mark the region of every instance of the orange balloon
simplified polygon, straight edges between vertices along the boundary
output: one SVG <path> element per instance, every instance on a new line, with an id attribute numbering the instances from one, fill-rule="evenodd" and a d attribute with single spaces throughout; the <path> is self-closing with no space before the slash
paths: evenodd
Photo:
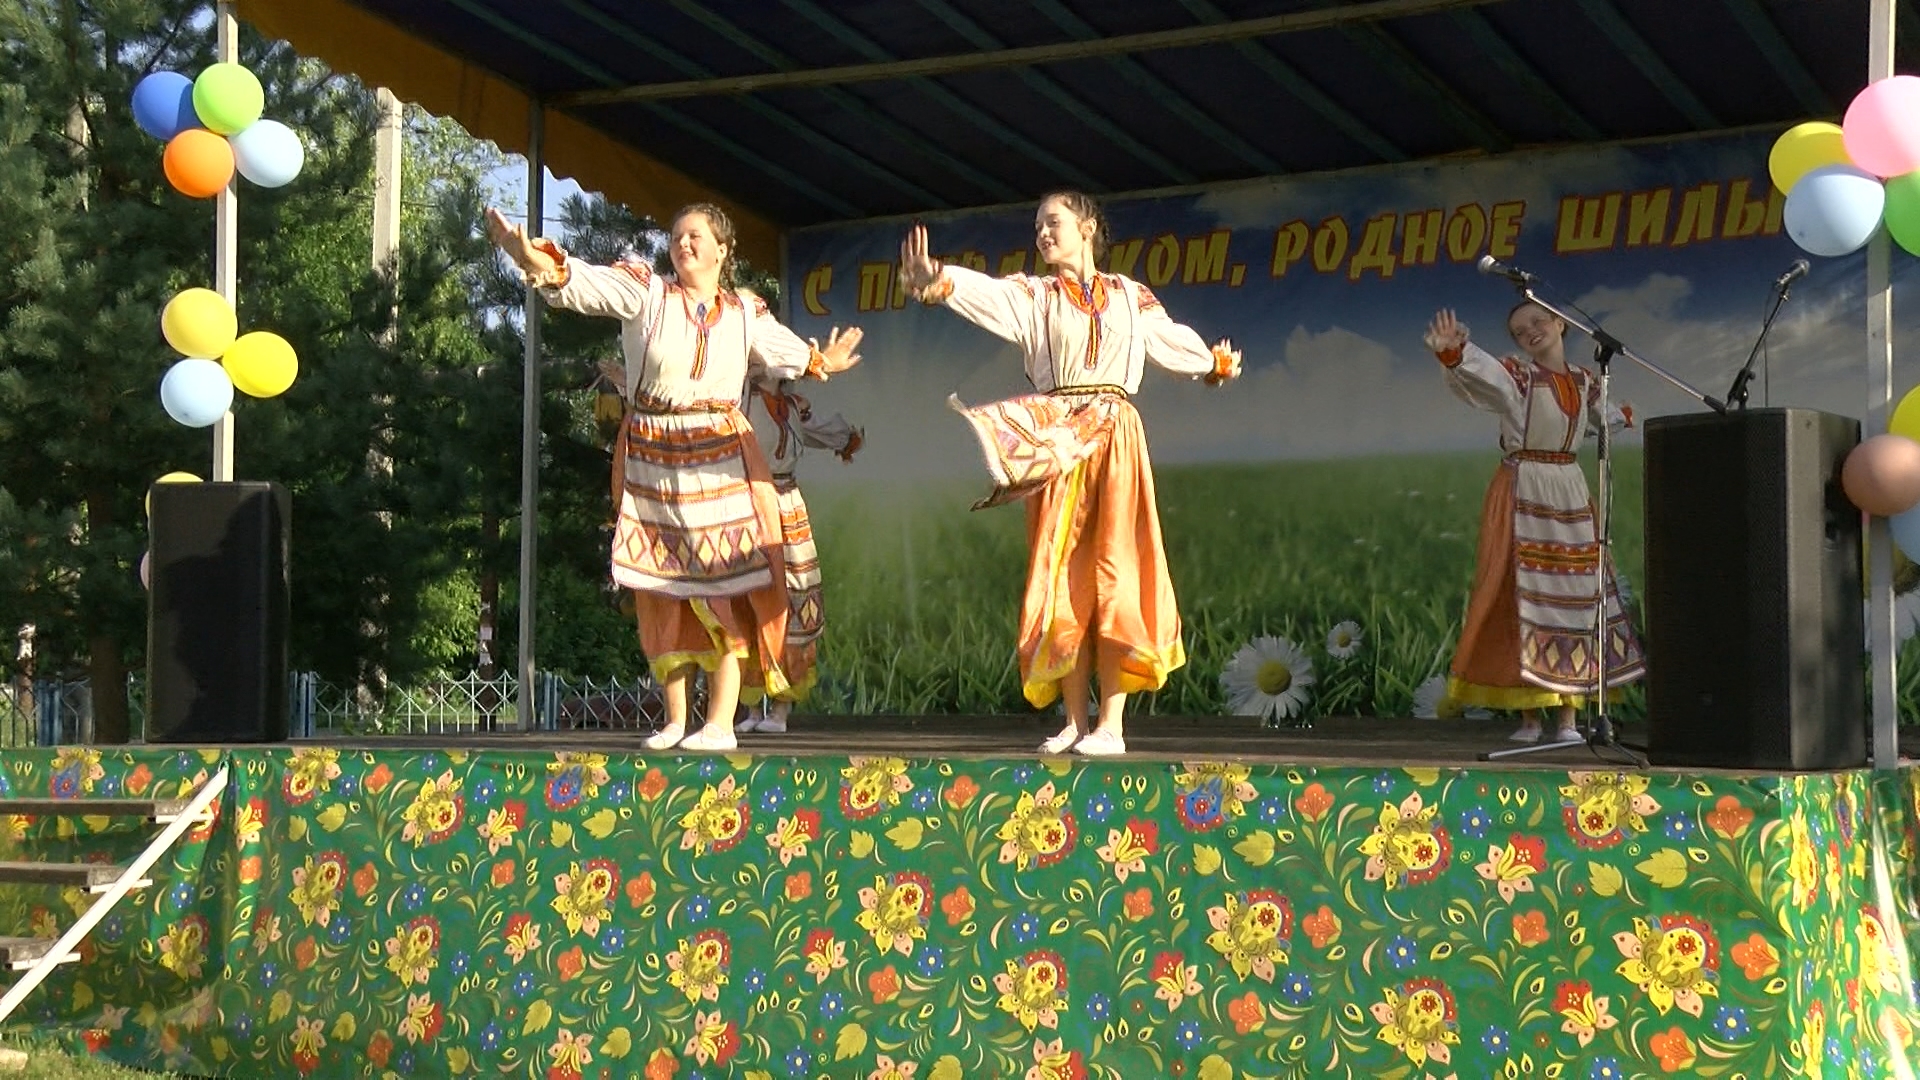
<path id="1" fill-rule="evenodd" d="M 1845 459 L 1841 477 L 1843 489 L 1850 500 L 1862 511 L 1876 516 L 1893 516 L 1920 505 L 1920 443 L 1899 435 L 1885 434 L 1871 437 L 1854 448 Z"/>
<path id="2" fill-rule="evenodd" d="M 163 164 L 165 175 L 175 189 L 192 198 L 212 198 L 228 186 L 235 171 L 235 159 L 230 145 L 226 138 L 201 128 L 193 128 L 181 132 L 168 142 L 164 153 Z"/>

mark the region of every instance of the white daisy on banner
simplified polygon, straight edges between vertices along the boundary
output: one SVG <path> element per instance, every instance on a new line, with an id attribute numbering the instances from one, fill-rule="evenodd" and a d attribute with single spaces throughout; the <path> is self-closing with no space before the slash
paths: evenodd
<path id="1" fill-rule="evenodd" d="M 1254 639 L 1235 653 L 1221 674 L 1221 684 L 1227 695 L 1230 710 L 1237 715 L 1260 716 L 1269 720 L 1293 717 L 1303 713 L 1310 698 L 1310 688 L 1315 681 L 1310 657 L 1293 642 L 1285 638 L 1262 636 Z"/>
<path id="2" fill-rule="evenodd" d="M 1485 719 L 1491 716 L 1490 710 L 1476 707 L 1464 709 L 1448 695 L 1448 679 L 1441 674 L 1428 679 L 1415 689 L 1413 697 L 1413 717 L 1427 719 Z"/>
<path id="3" fill-rule="evenodd" d="M 1326 651 L 1331 658 L 1340 660 L 1349 659 L 1359 652 L 1363 636 L 1359 624 L 1351 619 L 1338 623 L 1329 631 L 1326 642 Z"/>

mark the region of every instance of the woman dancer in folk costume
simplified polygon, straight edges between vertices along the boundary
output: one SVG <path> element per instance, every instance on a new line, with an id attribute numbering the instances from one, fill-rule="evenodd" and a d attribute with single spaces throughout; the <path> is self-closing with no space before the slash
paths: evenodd
<path id="1" fill-rule="evenodd" d="M 796 469 L 805 448 L 825 449 L 848 463 L 863 444 L 865 434 L 836 413 L 825 419 L 817 418 L 809 401 L 790 382 L 763 375 L 749 389 L 746 409 L 767 449 L 782 527 L 785 576 L 790 614 L 786 631 L 784 669 L 791 686 L 777 694 L 750 687 L 743 696 L 750 703 L 763 698 L 762 712 L 739 723 L 742 732 L 784 733 L 793 704 L 804 700 L 817 680 L 817 646 L 825 624 L 820 567 L 807 508 L 798 486 Z M 754 410 L 765 412 L 764 423 Z"/>
<path id="2" fill-rule="evenodd" d="M 1575 714 L 1595 688 L 1600 668 L 1594 645 L 1596 605 L 1604 583 L 1607 687 L 1611 689 L 1639 680 L 1645 674 L 1645 658 L 1621 599 L 1612 565 L 1605 566 L 1586 480 L 1577 462 L 1577 447 L 1606 423 L 1612 431 L 1632 425 L 1630 406 L 1599 415 L 1599 380 L 1591 371 L 1567 365 L 1564 348 L 1565 322 L 1529 301 L 1509 312 L 1507 328 L 1526 356 L 1497 358 L 1470 341 L 1468 329 L 1449 309 L 1435 314 L 1424 340 L 1441 362 L 1447 387 L 1467 404 L 1500 417 L 1500 446 L 1506 455 L 1489 486 L 1484 503 L 1475 575 L 1464 626 L 1451 669 L 1449 696 L 1460 705 L 1522 711 L 1523 723 L 1511 739 L 1533 743 L 1541 738 L 1540 710 L 1556 710 L 1556 740 L 1579 739 Z"/>
<path id="3" fill-rule="evenodd" d="M 996 278 L 933 260 L 925 228 L 916 224 L 902 244 L 901 268 L 907 290 L 927 304 L 941 304 L 1020 348 L 1035 394 L 972 408 L 950 399 L 978 436 L 995 488 L 975 509 L 1026 499 L 1030 558 L 1017 648 L 1025 698 L 1042 709 L 1064 694 L 1068 724 L 1040 746 L 1042 753 L 1123 754 L 1125 694 L 1157 690 L 1185 659 L 1174 595 L 1165 560 L 1144 431 L 1128 396 L 1138 390 L 1146 362 L 1217 385 L 1239 375 L 1240 355 L 1225 341 L 1210 348 L 1194 330 L 1173 321 L 1147 287 L 1122 275 L 1096 272 L 1106 241 L 1104 221 L 1094 201 L 1079 192 L 1048 194 L 1035 215 L 1038 256 L 1055 274 Z M 1088 726 L 1090 689 L 1097 670 L 1100 696 L 1097 727 Z"/>
<path id="4" fill-rule="evenodd" d="M 488 211 L 488 234 L 557 308 L 622 319 L 625 395 L 630 405 L 615 446 L 613 490 L 618 513 L 611 558 L 614 583 L 634 591 L 641 642 L 653 674 L 665 687 L 668 725 L 644 743 L 648 749 L 728 750 L 735 748 L 734 716 L 743 683 L 779 693 L 789 686 L 783 662 L 788 609 L 780 518 L 771 476 L 757 440 L 739 406 L 749 376 L 825 379 L 856 364 L 860 330 L 834 331 L 824 349 L 799 338 L 775 319 L 762 301 L 733 291 L 733 225 L 719 207 L 698 203 L 679 210 L 671 224 L 671 280 L 636 260 L 605 267 L 578 262 L 546 239 L 531 240 L 496 211 Z M 710 673 L 706 726 L 686 736 L 689 681 L 695 665 Z"/>

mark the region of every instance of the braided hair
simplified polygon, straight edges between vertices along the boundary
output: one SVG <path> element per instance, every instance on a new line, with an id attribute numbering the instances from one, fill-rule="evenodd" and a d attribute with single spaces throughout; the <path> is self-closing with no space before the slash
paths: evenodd
<path id="1" fill-rule="evenodd" d="M 1095 226 L 1090 242 L 1095 260 L 1103 259 L 1109 247 L 1110 238 L 1107 218 L 1097 201 L 1087 194 L 1072 190 L 1060 190 L 1045 194 L 1040 201 L 1041 206 L 1057 198 L 1071 212 L 1082 221 L 1091 220 Z"/>
<path id="2" fill-rule="evenodd" d="M 706 219 L 716 241 L 728 249 L 719 271 L 719 288 L 723 291 L 733 291 L 737 286 L 736 230 L 730 218 L 720 207 L 712 203 L 701 202 L 684 205 L 675 213 L 670 224 L 669 232 L 688 216 L 698 214 Z"/>

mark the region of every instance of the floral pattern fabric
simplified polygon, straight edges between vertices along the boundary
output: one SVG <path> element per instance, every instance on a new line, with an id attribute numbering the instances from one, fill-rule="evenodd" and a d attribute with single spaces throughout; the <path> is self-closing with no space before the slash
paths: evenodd
<path id="1" fill-rule="evenodd" d="M 318 746 L 221 752 L 71 749 L 12 752 L 0 767 L 0 795 L 172 795 L 229 761 L 234 779 L 213 825 L 198 828 L 12 1021 L 127 1063 L 199 1074 L 259 1077 L 807 1078 L 1366 1077 L 1892 1076 L 1918 1063 L 1909 977 L 1919 771 L 1763 777 L 1496 769 L 1293 768 L 1243 764 L 606 755 L 592 752 L 361 750 Z M 117 818 L 0 818 L 0 858 L 130 859 L 151 828 Z M 87 903 L 79 893 L 17 888 L 0 893 L 0 934 L 55 934 Z"/>

